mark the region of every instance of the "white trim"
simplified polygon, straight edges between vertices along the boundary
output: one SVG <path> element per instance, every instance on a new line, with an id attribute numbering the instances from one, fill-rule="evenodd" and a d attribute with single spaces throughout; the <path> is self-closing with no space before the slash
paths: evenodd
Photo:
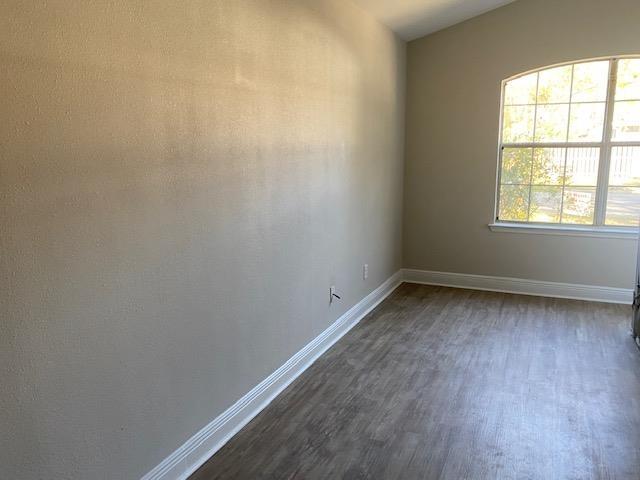
<path id="1" fill-rule="evenodd" d="M 403 269 L 403 278 L 405 282 L 461 288 L 550 297 L 576 299 L 611 303 L 632 304 L 633 290 L 620 288 L 552 282 L 514 278 L 419 270 L 411 269 Z"/>
<path id="2" fill-rule="evenodd" d="M 377 288 L 350 309 L 328 328 L 293 356 L 274 372 L 206 426 L 194 435 L 142 478 L 142 480 L 164 480 L 185 479 L 201 466 L 251 420 L 258 414 L 277 396 L 323 354 L 402 283 L 401 271 L 398 271 Z"/>
<path id="3" fill-rule="evenodd" d="M 496 222 L 488 225 L 491 231 L 497 232 L 516 233 L 539 234 L 589 237 L 610 238 L 632 240 L 637 241 L 639 233 L 637 228 L 596 227 L 592 226 L 586 227 L 550 224 L 546 225 L 531 223 L 520 223 Z"/>

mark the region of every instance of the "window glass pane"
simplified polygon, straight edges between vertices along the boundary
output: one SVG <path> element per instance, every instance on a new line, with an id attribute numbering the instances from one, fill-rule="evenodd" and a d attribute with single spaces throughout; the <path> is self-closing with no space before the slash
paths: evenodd
<path id="1" fill-rule="evenodd" d="M 529 192 L 529 187 L 520 185 L 502 185 L 500 192 L 500 205 L 499 220 L 522 221 L 526 221 L 528 216 Z"/>
<path id="2" fill-rule="evenodd" d="M 640 100 L 640 59 L 620 59 L 618 63 L 617 83 L 615 99 L 620 100 L 630 99 L 633 100 Z"/>
<path id="3" fill-rule="evenodd" d="M 539 77 L 537 101 L 539 104 L 554 103 L 568 103 L 570 99 L 572 65 L 543 70 L 539 73 Z"/>
<path id="4" fill-rule="evenodd" d="M 609 180 L 609 186 L 640 186 L 640 147 L 612 147 Z"/>
<path id="5" fill-rule="evenodd" d="M 562 185 L 564 174 L 566 149 L 562 148 L 536 148 L 534 151 L 534 162 L 533 169 L 532 184 L 541 185 Z"/>
<path id="6" fill-rule="evenodd" d="M 563 105 L 539 105 L 537 108 L 537 116 L 535 130 L 535 142 L 564 142 L 567 138 L 567 133 L 569 104 Z"/>
<path id="7" fill-rule="evenodd" d="M 532 148 L 505 148 L 502 155 L 501 184 L 529 184 L 531 177 Z"/>
<path id="8" fill-rule="evenodd" d="M 600 152 L 600 148 L 569 148 L 567 154 L 565 177 L 565 181 L 567 185 L 584 186 L 596 186 L 597 182 Z"/>
<path id="9" fill-rule="evenodd" d="M 614 187 L 608 189 L 606 217 L 606 225 L 630 226 L 637 226 L 640 218 L 640 187 Z"/>
<path id="10" fill-rule="evenodd" d="M 537 73 L 533 73 L 507 82 L 505 86 L 505 105 L 534 104 L 536 97 Z"/>
<path id="11" fill-rule="evenodd" d="M 560 214 L 562 199 L 562 187 L 533 186 L 531 190 L 530 211 L 529 221 L 537 222 L 560 223 Z"/>
<path id="12" fill-rule="evenodd" d="M 640 101 L 624 101 L 620 102 L 615 102 L 613 124 L 612 139 L 618 141 L 633 141 L 640 140 Z"/>
<path id="13" fill-rule="evenodd" d="M 606 100 L 609 69 L 609 61 L 598 61 L 579 64 L 575 65 L 573 77 L 572 102 L 579 102 L 602 101 Z"/>
<path id="14" fill-rule="evenodd" d="M 595 187 L 570 187 L 566 186 L 564 192 L 564 196 L 562 216 L 562 223 L 569 224 L 593 224 L 595 205 Z"/>
<path id="15" fill-rule="evenodd" d="M 535 106 L 507 106 L 504 111 L 503 132 L 503 143 L 531 142 L 533 138 L 533 125 Z"/>
<path id="16" fill-rule="evenodd" d="M 605 103 L 588 103 L 584 104 L 571 104 L 571 114 L 569 132 L 569 142 L 597 142 L 602 141 L 605 110 Z"/>
<path id="17" fill-rule="evenodd" d="M 502 127 L 502 144 L 517 144 L 501 150 L 498 220 L 510 221 L 593 225 L 595 220 L 596 191 L 598 187 L 600 155 L 610 158 L 608 185 L 600 185 L 608 194 L 604 213 L 606 225 L 637 226 L 640 222 L 640 58 L 589 61 L 572 65 L 550 68 L 505 82 Z M 617 65 L 615 92 L 609 90 L 610 71 Z M 612 132 L 606 143 L 610 153 L 600 150 L 606 134 Z M 605 126 L 607 112 L 611 113 L 612 123 Z M 608 104 L 608 95 L 616 95 L 612 106 Z M 551 144 L 554 148 L 546 148 L 544 144 Z"/>

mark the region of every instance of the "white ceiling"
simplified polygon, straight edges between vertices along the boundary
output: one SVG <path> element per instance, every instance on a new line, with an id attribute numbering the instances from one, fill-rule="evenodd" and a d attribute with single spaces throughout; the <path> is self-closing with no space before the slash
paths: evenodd
<path id="1" fill-rule="evenodd" d="M 512 2 L 513 0 L 353 0 L 358 4 L 396 32 L 405 40 L 412 40 L 463 21 Z"/>

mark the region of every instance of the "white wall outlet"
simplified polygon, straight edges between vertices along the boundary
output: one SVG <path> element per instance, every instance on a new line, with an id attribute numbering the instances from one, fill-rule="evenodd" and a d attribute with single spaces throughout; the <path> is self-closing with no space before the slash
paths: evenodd
<path id="1" fill-rule="evenodd" d="M 363 278 L 364 280 L 368 279 L 369 269 L 368 264 L 364 264 L 363 267 Z"/>

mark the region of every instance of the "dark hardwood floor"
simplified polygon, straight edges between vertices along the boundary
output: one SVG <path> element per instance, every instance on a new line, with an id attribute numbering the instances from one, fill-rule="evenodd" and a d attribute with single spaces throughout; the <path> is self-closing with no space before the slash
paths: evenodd
<path id="1" fill-rule="evenodd" d="M 563 479 L 640 479 L 640 353 L 629 335 L 630 307 L 626 306 L 404 284 L 311 367 L 278 398 L 192 476 L 192 480 L 227 479 Z"/>

